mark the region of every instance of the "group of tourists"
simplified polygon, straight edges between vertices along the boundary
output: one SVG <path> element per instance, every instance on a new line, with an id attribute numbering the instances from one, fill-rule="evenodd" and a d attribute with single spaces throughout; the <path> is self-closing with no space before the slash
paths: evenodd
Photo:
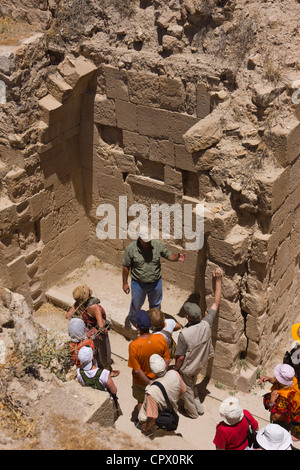
<path id="1" fill-rule="evenodd" d="M 223 273 L 221 268 L 217 268 L 213 274 L 214 286 L 214 302 L 205 315 L 197 303 L 187 302 L 183 305 L 186 322 L 184 326 L 172 318 L 167 318 L 161 309 L 163 293 L 162 284 L 161 257 L 173 262 L 184 262 L 187 256 L 180 253 L 174 254 L 160 241 L 149 238 L 141 231 L 138 238 L 127 246 L 124 251 L 122 278 L 124 292 L 131 295 L 131 303 L 126 324 L 136 336 L 129 344 L 128 366 L 132 371 L 132 394 L 137 403 L 136 427 L 146 434 L 152 433 L 158 427 L 167 430 L 176 430 L 178 422 L 179 401 L 183 404 L 181 413 L 194 420 L 204 413 L 204 408 L 198 395 L 197 378 L 200 372 L 214 354 L 212 339 L 212 326 L 220 305 Z M 270 423 L 258 431 L 258 423 L 248 410 L 243 409 L 236 398 L 230 397 L 223 401 L 219 409 L 221 420 L 216 429 L 215 437 L 213 441 L 217 449 L 230 450 L 242 450 L 246 449 L 285 450 L 294 449 L 293 441 L 297 439 L 300 423 L 300 392 L 299 388 L 300 348 L 300 324 L 295 324 L 292 331 L 295 342 L 291 351 L 287 352 L 282 364 L 276 366 L 273 377 L 262 377 L 260 383 L 268 381 L 272 384 L 271 391 L 263 397 L 263 404 L 270 412 Z M 93 297 L 91 289 L 86 285 L 75 287 L 73 292 L 74 304 L 66 315 L 69 320 L 70 351 L 72 359 L 77 368 L 77 380 L 83 385 L 107 391 L 116 399 L 117 389 L 113 379 L 121 372 L 113 369 L 109 336 L 110 324 L 98 298 Z M 148 297 L 149 310 L 143 310 L 143 304 Z M 172 335 L 174 331 L 178 331 L 177 345 Z M 129 275 L 132 281 L 129 286 Z"/>

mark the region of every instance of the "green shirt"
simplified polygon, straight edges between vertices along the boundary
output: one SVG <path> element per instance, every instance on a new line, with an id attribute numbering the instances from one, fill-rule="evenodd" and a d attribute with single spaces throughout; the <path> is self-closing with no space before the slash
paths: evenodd
<path id="1" fill-rule="evenodd" d="M 131 243 L 124 249 L 123 265 L 130 269 L 131 269 L 131 275 L 134 280 L 144 283 L 156 282 L 161 276 L 161 270 L 160 257 L 163 257 L 167 259 L 172 255 L 171 251 L 167 249 L 166 245 L 158 240 L 151 240 L 150 249 L 146 252 L 143 251 L 138 240 Z"/>

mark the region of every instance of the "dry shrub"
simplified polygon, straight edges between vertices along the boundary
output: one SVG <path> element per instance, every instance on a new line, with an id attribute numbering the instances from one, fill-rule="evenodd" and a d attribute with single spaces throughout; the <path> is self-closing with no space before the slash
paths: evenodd
<path id="1" fill-rule="evenodd" d="M 83 424 L 77 420 L 68 419 L 58 414 L 53 414 L 49 420 L 48 425 L 49 426 L 53 427 L 55 438 L 55 447 L 59 450 L 136 450 L 140 448 L 138 443 L 134 442 L 128 435 L 118 431 L 114 428 L 102 428 L 97 426 L 96 428 L 92 425 Z"/>
<path id="2" fill-rule="evenodd" d="M 26 416 L 24 412 L 21 408 L 19 404 L 15 402 L 9 397 L 5 395 L 0 401 L 0 428 L 6 432 L 6 434 L 16 439 L 33 438 L 35 437 L 36 429 L 36 419 L 32 419 Z"/>

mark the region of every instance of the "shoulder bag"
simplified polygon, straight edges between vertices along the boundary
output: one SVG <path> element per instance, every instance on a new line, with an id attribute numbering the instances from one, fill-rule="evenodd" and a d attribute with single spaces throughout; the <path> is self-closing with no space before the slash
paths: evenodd
<path id="1" fill-rule="evenodd" d="M 169 399 L 164 387 L 160 382 L 153 382 L 150 386 L 155 385 L 159 387 L 162 392 L 166 402 L 169 409 L 167 410 L 159 411 L 158 417 L 156 419 L 155 424 L 160 428 L 167 431 L 174 431 L 177 429 L 179 420 L 179 416 L 178 415 L 174 410 Z"/>

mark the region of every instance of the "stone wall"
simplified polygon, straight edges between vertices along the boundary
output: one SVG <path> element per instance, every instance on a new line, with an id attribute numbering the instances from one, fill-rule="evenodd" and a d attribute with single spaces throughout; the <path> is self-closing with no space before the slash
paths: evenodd
<path id="1" fill-rule="evenodd" d="M 254 380 L 257 366 L 262 366 L 297 314 L 299 257 L 299 121 L 294 109 L 289 108 L 277 116 L 276 125 L 262 120 L 262 115 L 275 109 L 274 100 L 280 96 L 288 102 L 292 88 L 290 84 L 269 89 L 257 85 L 251 89 L 234 89 L 229 71 L 206 66 L 191 56 L 185 62 L 178 56 L 166 61 L 165 67 L 150 54 L 144 53 L 142 62 L 138 51 L 118 58 L 112 47 L 105 57 L 91 44 L 82 48 L 85 55 L 69 54 L 57 65 L 43 64 L 45 47 L 41 37 L 21 51 L 15 50 L 12 61 L 17 66 L 0 75 L 7 87 L 9 101 L 1 108 L 8 117 L 12 101 L 17 102 L 17 83 L 33 63 L 39 63 L 41 71 L 28 81 L 28 96 L 33 90 L 38 105 L 33 116 L 27 108 L 28 121 L 2 122 L 0 148 L 3 180 L 1 191 L 1 283 L 10 289 L 24 295 L 30 306 L 39 306 L 47 289 L 79 265 L 91 254 L 121 268 L 124 248 L 131 239 L 100 240 L 97 236 L 97 208 L 102 204 L 112 204 L 118 213 L 120 196 L 126 196 L 128 204 L 143 203 L 148 207 L 152 204 L 205 204 L 204 245 L 201 250 L 187 252 L 188 257 L 184 264 L 163 263 L 163 278 L 187 291 L 187 297 L 194 295 L 204 310 L 213 303 L 212 272 L 218 264 L 224 271 L 222 299 L 219 315 L 212 330 L 216 353 L 212 364 L 207 366 L 207 373 L 225 383 L 242 388 Z M 166 244 L 173 250 L 185 250 L 186 239 L 170 239 Z M 29 60 L 31 50 L 40 47 L 41 57 Z M 246 372 L 238 368 L 243 358 L 251 366 Z"/>

